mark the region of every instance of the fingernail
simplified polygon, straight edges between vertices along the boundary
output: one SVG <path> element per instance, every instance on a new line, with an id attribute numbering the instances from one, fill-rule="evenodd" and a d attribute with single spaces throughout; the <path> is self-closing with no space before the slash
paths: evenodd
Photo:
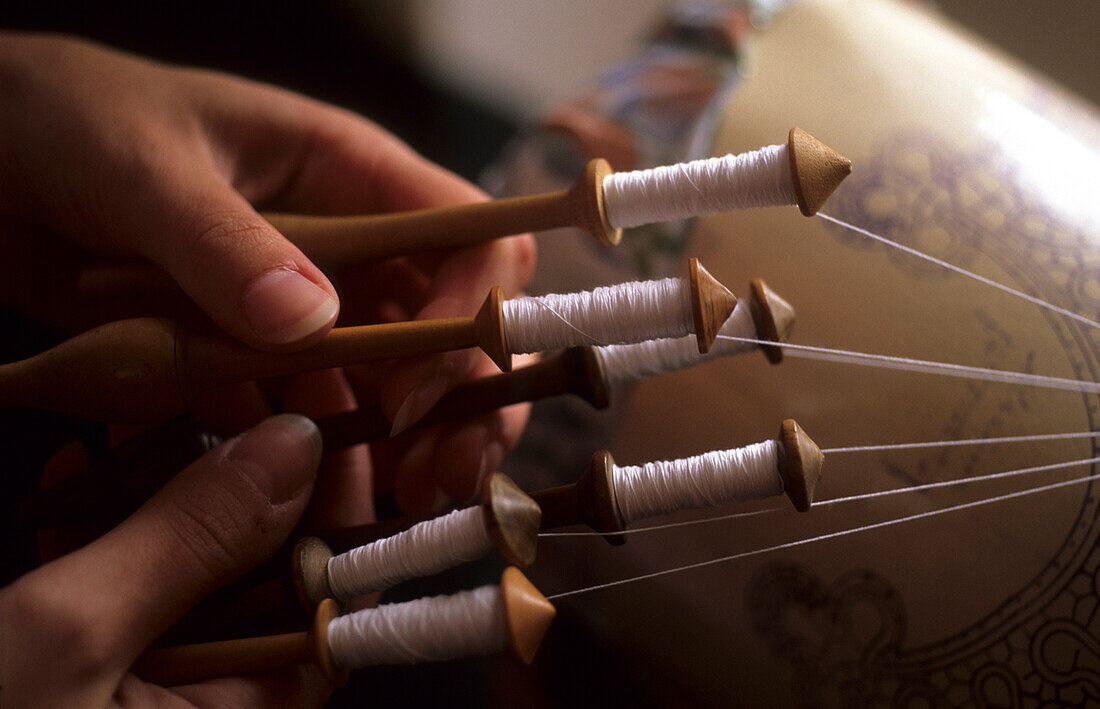
<path id="1" fill-rule="evenodd" d="M 322 454 L 322 442 L 320 433 L 314 422 L 303 416 L 292 414 L 282 414 L 270 418 L 237 438 L 226 456 L 228 460 L 249 463 L 242 468 L 274 506 L 292 499 L 314 476 Z"/>
<path id="2" fill-rule="evenodd" d="M 242 300 L 247 319 L 255 332 L 265 341 L 275 344 L 286 344 L 300 340 L 312 334 L 332 320 L 338 312 L 338 302 L 326 291 L 296 271 L 283 268 L 277 268 L 264 273 L 253 281 L 246 290 Z"/>
<path id="3" fill-rule="evenodd" d="M 436 404 L 446 391 L 448 386 L 448 379 L 443 376 L 437 376 L 416 386 L 407 396 L 399 408 L 393 420 L 390 436 L 395 436 L 406 430 L 422 418 Z"/>

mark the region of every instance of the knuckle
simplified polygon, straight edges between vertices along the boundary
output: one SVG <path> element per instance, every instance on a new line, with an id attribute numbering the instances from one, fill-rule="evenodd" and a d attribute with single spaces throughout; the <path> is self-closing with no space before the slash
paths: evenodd
<path id="1" fill-rule="evenodd" d="M 247 543 L 254 531 L 265 527 L 265 505 L 259 500 L 259 496 L 237 485 L 227 484 L 217 490 L 171 498 L 167 517 L 177 552 L 188 557 L 198 572 L 205 574 L 210 584 L 219 585 L 244 562 L 248 547 Z"/>
<path id="2" fill-rule="evenodd" d="M 191 229 L 186 232 L 181 245 L 182 254 L 191 269 L 196 273 L 217 272 L 228 262 L 241 261 L 245 255 L 269 237 L 268 229 L 257 220 L 249 219 L 248 215 L 230 211 L 215 211 L 201 215 Z"/>

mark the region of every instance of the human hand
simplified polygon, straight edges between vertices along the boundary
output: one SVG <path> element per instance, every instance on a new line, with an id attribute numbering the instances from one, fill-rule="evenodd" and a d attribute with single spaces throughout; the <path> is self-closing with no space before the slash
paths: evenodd
<path id="1" fill-rule="evenodd" d="M 165 269 L 214 322 L 242 341 L 263 349 L 294 349 L 314 343 L 334 324 L 339 306 L 335 288 L 315 266 L 258 215 L 256 208 L 288 212 L 333 213 L 396 211 L 485 199 L 474 187 L 424 160 L 382 129 L 352 114 L 280 90 L 208 72 L 160 66 L 72 40 L 7 33 L 0 44 L 0 235 L 7 269 L 0 280 L 0 296 L 34 314 L 75 308 L 49 281 L 50 266 L 74 249 L 145 257 Z M 522 236 L 481 247 L 367 264 L 345 277 L 343 324 L 472 314 L 494 284 L 513 296 L 526 282 L 534 265 L 532 240 Z M 476 491 L 478 476 L 497 466 L 518 435 L 526 414 L 520 408 L 457 426 L 445 427 L 381 447 L 374 453 L 406 509 L 430 507 L 441 488 L 462 499 Z M 379 401 L 400 428 L 415 421 L 447 390 L 466 377 L 494 371 L 488 360 L 473 352 L 461 352 L 348 371 L 360 401 Z M 434 473 L 439 462 L 446 462 L 446 474 Z"/>
<path id="2" fill-rule="evenodd" d="M 170 690 L 141 681 L 128 671 L 135 659 L 186 610 L 208 594 L 269 557 L 284 541 L 309 501 L 322 449 L 316 427 L 303 416 L 284 415 L 267 421 L 218 447 L 190 466 L 121 525 L 95 541 L 24 576 L 0 592 L 0 704 L 13 707 L 108 706 L 320 706 L 331 690 L 318 671 L 307 665 L 266 675 L 220 679 Z"/>

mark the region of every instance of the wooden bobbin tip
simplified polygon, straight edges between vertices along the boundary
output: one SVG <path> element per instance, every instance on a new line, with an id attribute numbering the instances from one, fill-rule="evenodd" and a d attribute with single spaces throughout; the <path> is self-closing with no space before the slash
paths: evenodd
<path id="1" fill-rule="evenodd" d="M 537 550 L 538 533 L 542 516 L 540 506 L 508 477 L 502 473 L 494 472 L 487 477 L 483 485 L 482 496 L 486 527 L 497 551 L 507 563 L 523 568 L 534 562 Z"/>
<path id="2" fill-rule="evenodd" d="M 555 608 L 516 567 L 507 567 L 503 573 L 500 585 L 504 608 L 508 646 L 517 658 L 525 664 L 531 664 L 538 649 L 556 614 Z"/>
<path id="3" fill-rule="evenodd" d="M 327 598 L 320 603 L 314 616 L 313 622 L 307 634 L 315 664 L 320 670 L 326 679 L 335 687 L 341 687 L 345 685 L 348 679 L 349 673 L 348 669 L 338 667 L 333 659 L 328 639 L 328 627 L 331 621 L 339 615 L 339 607 L 333 599 Z"/>
<path id="4" fill-rule="evenodd" d="M 622 236 L 622 229 L 612 227 L 608 219 L 606 211 L 605 195 L 603 187 L 604 178 L 613 173 L 610 163 L 599 157 L 588 162 L 582 176 L 570 187 L 568 203 L 573 211 L 573 223 L 588 233 L 602 246 L 615 246 L 620 243 Z"/>
<path id="5" fill-rule="evenodd" d="M 773 291 L 763 279 L 755 278 L 750 283 L 750 312 L 756 329 L 757 339 L 779 342 L 786 342 L 794 323 L 795 315 L 793 307 L 785 300 Z M 761 350 L 772 364 L 777 364 L 783 361 L 783 347 L 760 345 Z"/>
<path id="6" fill-rule="evenodd" d="M 475 327 L 478 343 L 481 348 L 497 365 L 502 372 L 510 372 L 512 368 L 512 357 L 507 347 L 504 328 L 503 307 L 503 290 L 501 286 L 494 286 L 481 307 L 475 317 Z"/>
<path id="7" fill-rule="evenodd" d="M 821 450 L 793 419 L 787 419 L 782 422 L 779 439 L 780 445 L 779 468 L 785 491 L 797 510 L 804 512 L 810 510 L 816 485 L 820 477 L 824 459 L 824 455 Z"/>
<path id="8" fill-rule="evenodd" d="M 691 292 L 693 320 L 696 337 L 700 354 L 708 352 L 720 330 L 736 306 L 738 299 L 723 285 L 716 280 L 699 262 L 697 258 L 692 257 L 689 262 L 689 281 Z"/>
<path id="9" fill-rule="evenodd" d="M 788 153 L 791 175 L 799 209 L 804 216 L 813 216 L 842 181 L 851 173 L 852 165 L 849 159 L 839 154 L 809 134 L 797 127 L 792 127 L 789 133 L 788 142 Z"/>
<path id="10" fill-rule="evenodd" d="M 307 616 L 311 616 L 324 600 L 335 597 L 328 580 L 328 562 L 335 554 L 324 541 L 316 537 L 305 537 L 297 542 L 292 552 L 292 580 L 298 601 Z"/>

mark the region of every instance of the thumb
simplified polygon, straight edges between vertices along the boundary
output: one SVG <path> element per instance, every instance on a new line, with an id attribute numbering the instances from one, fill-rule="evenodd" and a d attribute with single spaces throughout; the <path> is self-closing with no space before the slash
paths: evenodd
<path id="1" fill-rule="evenodd" d="M 57 581 L 70 587 L 79 579 L 78 596 L 98 633 L 101 653 L 118 660 L 118 672 L 125 672 L 138 654 L 194 604 L 213 591 L 271 556 L 290 533 L 309 499 L 321 455 L 321 438 L 313 422 L 298 415 L 280 415 L 221 445 L 187 468 L 120 526 L 87 547 L 42 569 L 59 575 Z"/>
<path id="2" fill-rule="evenodd" d="M 177 189 L 155 185 L 146 187 L 156 192 L 166 190 L 165 194 L 153 194 L 136 218 L 130 236 L 131 246 L 169 272 L 185 292 L 224 330 L 249 345 L 266 350 L 296 349 L 316 342 L 335 322 L 339 309 L 336 291 L 320 270 L 307 257 L 260 216 L 234 188 L 206 170 L 183 169 L 185 174 L 165 180 Z M 147 234 L 157 234 L 160 238 L 148 239 Z M 183 195 L 177 188 L 185 184 Z"/>

